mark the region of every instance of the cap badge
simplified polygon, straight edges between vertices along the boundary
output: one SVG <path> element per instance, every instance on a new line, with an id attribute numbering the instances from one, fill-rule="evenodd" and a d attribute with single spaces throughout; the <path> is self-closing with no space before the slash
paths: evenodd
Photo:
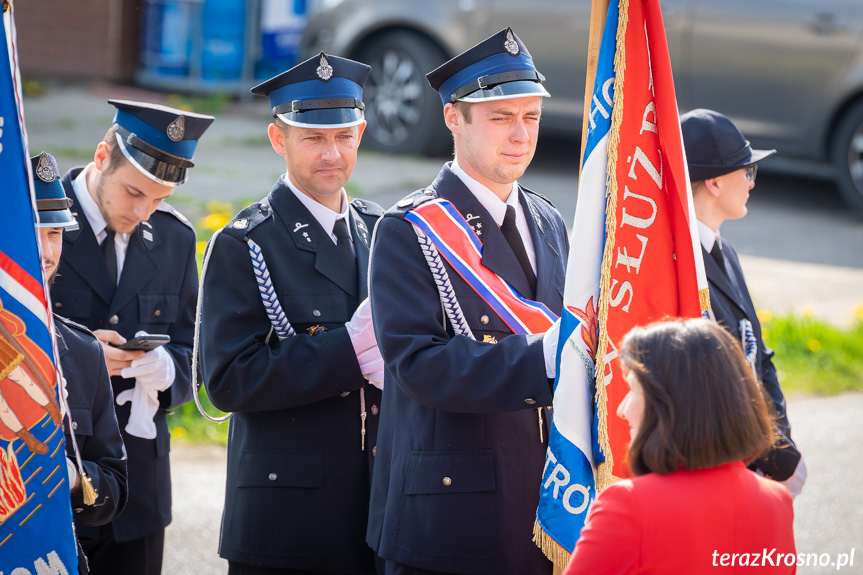
<path id="1" fill-rule="evenodd" d="M 506 39 L 503 45 L 504 49 L 510 54 L 514 56 L 518 55 L 520 50 L 518 44 L 515 40 L 511 29 L 507 29 Z"/>
<path id="2" fill-rule="evenodd" d="M 325 55 L 322 54 L 319 61 L 319 65 L 316 70 L 316 72 L 319 78 L 324 81 L 327 81 L 331 79 L 333 75 L 333 69 Z"/>
<path id="3" fill-rule="evenodd" d="M 185 121 L 184 116 L 179 116 L 169 124 L 166 130 L 166 134 L 172 141 L 177 142 L 183 139 L 185 131 Z"/>
<path id="4" fill-rule="evenodd" d="M 56 180 L 57 176 L 53 168 L 50 163 L 46 154 L 42 152 L 36 170 L 37 177 L 42 181 L 46 183 L 50 183 Z"/>

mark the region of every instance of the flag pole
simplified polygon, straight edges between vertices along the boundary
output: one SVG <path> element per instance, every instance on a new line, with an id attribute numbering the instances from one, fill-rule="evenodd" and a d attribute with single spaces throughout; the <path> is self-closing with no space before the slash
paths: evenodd
<path id="1" fill-rule="evenodd" d="M 581 173 L 587 139 L 589 117 L 594 89 L 594 85 L 602 38 L 610 0 L 592 0 L 590 20 L 589 37 L 585 91 L 584 98 L 584 107 L 581 138 L 581 144 L 579 166 L 579 177 Z"/>

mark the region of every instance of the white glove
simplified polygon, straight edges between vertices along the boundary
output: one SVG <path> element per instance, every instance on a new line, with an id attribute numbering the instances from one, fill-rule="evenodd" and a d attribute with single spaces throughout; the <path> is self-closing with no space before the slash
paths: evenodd
<path id="1" fill-rule="evenodd" d="M 356 354 L 359 359 L 360 353 L 377 346 L 372 319 L 370 304 L 370 300 L 366 297 L 360 304 L 354 313 L 351 319 L 345 325 L 349 335 Z"/>
<path id="2" fill-rule="evenodd" d="M 368 382 L 383 392 L 384 384 L 384 372 L 385 371 L 381 370 L 376 372 L 365 374 L 364 375 Z"/>
<path id="3" fill-rule="evenodd" d="M 364 378 L 379 389 L 383 390 L 383 375 L 384 363 L 378 347 L 376 346 L 360 353 L 357 357 L 360 368 Z"/>
<path id="4" fill-rule="evenodd" d="M 800 494 L 806 481 L 808 472 L 803 458 L 801 457 L 793 475 L 785 481 L 781 482 L 789 491 L 793 498 Z"/>
<path id="5" fill-rule="evenodd" d="M 543 348 L 547 378 L 552 379 L 556 378 L 557 368 L 557 355 L 559 339 L 560 319 L 558 319 L 548 331 L 543 335 Z"/>
<path id="6" fill-rule="evenodd" d="M 176 369 L 173 359 L 164 347 L 159 347 L 148 352 L 142 357 L 132 361 L 131 366 L 121 369 L 121 376 L 125 378 L 136 378 L 136 386 L 141 386 L 158 391 L 162 391 L 168 388 L 173 384 L 176 373 Z M 136 337 L 147 335 L 146 332 L 137 332 Z"/>
<path id="7" fill-rule="evenodd" d="M 78 471 L 75 465 L 67 455 L 66 459 L 67 465 L 67 471 L 69 482 L 70 490 L 74 490 L 78 486 L 79 480 L 79 476 Z"/>
<path id="8" fill-rule="evenodd" d="M 153 419 L 159 408 L 158 389 L 145 387 L 138 379 L 134 388 L 126 390 L 117 395 L 116 401 L 117 405 L 123 405 L 131 400 L 132 402 L 130 416 L 125 430 L 131 435 L 145 439 L 156 439 L 157 431 Z"/>

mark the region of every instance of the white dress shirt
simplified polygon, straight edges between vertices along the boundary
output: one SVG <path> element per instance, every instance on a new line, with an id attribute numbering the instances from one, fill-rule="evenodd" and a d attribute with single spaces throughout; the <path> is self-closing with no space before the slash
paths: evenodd
<path id="1" fill-rule="evenodd" d="M 697 220 L 698 231 L 701 244 L 705 250 L 709 253 L 712 251 L 714 244 L 718 244 L 721 250 L 722 249 L 721 238 L 719 230 L 714 231 L 700 220 Z"/>
<path id="2" fill-rule="evenodd" d="M 485 186 L 467 174 L 459 165 L 456 158 L 452 163 L 451 169 L 461 180 L 493 218 L 499 228 L 502 224 L 505 217 L 507 206 L 511 205 L 515 208 L 516 218 L 516 225 L 525 247 L 531 266 L 536 274 L 536 260 L 534 246 L 523 208 L 519 201 L 519 188 L 517 182 L 513 182 L 511 192 L 506 202 L 502 201 L 497 195 Z"/>
<path id="3" fill-rule="evenodd" d="M 284 178 L 286 183 L 290 189 L 310 212 L 312 215 L 329 235 L 334 243 L 337 244 L 337 238 L 334 233 L 334 226 L 336 221 L 340 219 L 346 219 L 348 234 L 351 240 L 352 250 L 356 253 L 353 243 L 351 228 L 348 216 L 349 209 L 344 188 L 341 192 L 341 212 L 336 212 L 325 206 L 301 191 L 295 186 L 286 172 Z"/>
<path id="4" fill-rule="evenodd" d="M 92 163 L 83 169 L 76 179 L 72 183 L 74 191 L 78 199 L 78 203 L 95 235 L 97 243 L 101 246 L 108 234 L 107 224 L 99 208 L 88 189 L 86 177 L 90 169 L 94 169 Z M 117 232 L 114 238 L 117 263 L 117 278 L 118 284 L 121 277 L 131 234 Z"/>

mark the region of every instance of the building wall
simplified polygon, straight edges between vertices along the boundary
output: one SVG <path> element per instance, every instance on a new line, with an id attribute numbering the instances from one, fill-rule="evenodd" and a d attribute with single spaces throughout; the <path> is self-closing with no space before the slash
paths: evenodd
<path id="1" fill-rule="evenodd" d="M 134 76 L 138 60 L 142 0 L 18 0 L 14 2 L 21 72 L 25 76 L 95 80 L 130 81 Z"/>

